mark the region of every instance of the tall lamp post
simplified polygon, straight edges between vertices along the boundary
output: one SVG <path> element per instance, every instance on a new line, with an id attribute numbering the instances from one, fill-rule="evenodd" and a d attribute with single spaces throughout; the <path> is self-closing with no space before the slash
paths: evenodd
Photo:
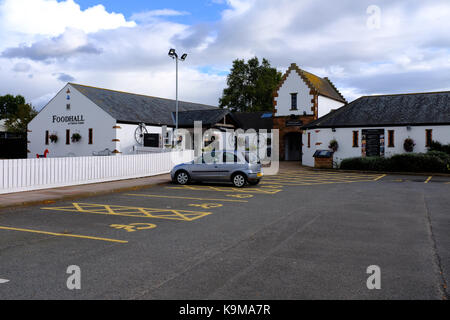
<path id="1" fill-rule="evenodd" d="M 175 50 L 176 49 L 171 48 L 169 51 L 168 56 L 176 60 L 176 129 L 175 134 L 178 130 L 178 60 L 184 61 L 188 55 L 185 53 L 179 58 Z"/>

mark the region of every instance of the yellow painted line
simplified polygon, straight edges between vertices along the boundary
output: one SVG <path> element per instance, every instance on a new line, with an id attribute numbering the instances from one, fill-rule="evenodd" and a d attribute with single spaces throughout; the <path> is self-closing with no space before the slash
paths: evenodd
<path id="1" fill-rule="evenodd" d="M 36 230 L 17 228 L 8 227 L 0 226 L 0 229 L 6 230 L 17 231 L 32 233 L 43 234 L 57 236 L 67 237 L 80 238 L 94 240 L 104 241 L 109 242 L 124 243 L 128 243 L 128 241 L 120 240 L 105 238 L 96 237 L 80 235 L 70 234 L 64 234 L 51 232 Z"/>
<path id="2" fill-rule="evenodd" d="M 152 218 L 174 220 L 192 221 L 203 217 L 212 214 L 212 212 L 170 209 L 148 208 L 135 207 L 115 205 L 96 204 L 88 203 L 72 203 L 72 206 L 56 207 L 43 207 L 42 210 L 51 210 L 69 212 L 73 212 L 97 214 L 120 216 Z"/>
<path id="3" fill-rule="evenodd" d="M 202 186 L 180 185 L 182 186 L 171 187 L 167 187 L 165 188 L 172 189 L 184 190 L 205 191 L 230 192 L 245 193 L 252 193 L 271 194 L 275 194 L 282 191 L 281 189 L 273 189 L 251 188 L 245 188 L 225 187 L 203 186 Z"/>
<path id="4" fill-rule="evenodd" d="M 156 195 L 152 194 L 127 194 L 125 195 L 135 196 L 148 197 L 167 198 L 182 199 L 191 200 L 210 201 L 216 201 L 235 202 L 249 202 L 246 200 L 238 200 L 224 199 L 204 198 L 189 197 L 173 196 Z"/>
<path id="5" fill-rule="evenodd" d="M 380 176 L 375 179 L 374 180 L 374 181 L 378 181 L 379 180 L 388 175 L 386 174 L 384 174 Z"/>
<path id="6" fill-rule="evenodd" d="M 429 176 L 425 182 L 423 183 L 428 183 L 432 178 L 432 176 Z"/>

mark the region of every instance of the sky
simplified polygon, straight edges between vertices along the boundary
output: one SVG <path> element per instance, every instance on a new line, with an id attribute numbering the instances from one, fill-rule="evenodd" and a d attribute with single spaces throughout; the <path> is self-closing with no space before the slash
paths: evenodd
<path id="1" fill-rule="evenodd" d="M 175 62 L 166 55 L 170 48 L 175 48 L 178 53 L 188 53 L 187 59 L 179 64 L 179 96 L 181 100 L 216 105 L 226 85 L 226 78 L 234 59 L 265 58 L 282 73 L 293 63 L 305 70 L 330 79 L 349 102 L 363 95 L 450 90 L 450 0 L 339 0 L 199 0 L 195 1 L 81 0 L 0 0 L 0 94 L 21 94 L 39 110 L 68 82 L 76 83 L 167 98 L 175 98 Z M 329 110 L 321 110 L 322 115 Z"/>

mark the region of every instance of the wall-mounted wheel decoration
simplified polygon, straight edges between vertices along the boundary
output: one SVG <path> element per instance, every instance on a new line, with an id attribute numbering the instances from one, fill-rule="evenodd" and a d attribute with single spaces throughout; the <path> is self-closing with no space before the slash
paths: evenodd
<path id="1" fill-rule="evenodd" d="M 140 123 L 142 124 L 139 124 L 135 131 L 135 139 L 138 144 L 143 145 L 144 143 L 144 134 L 148 133 L 146 127 L 145 128 L 145 123 Z"/>

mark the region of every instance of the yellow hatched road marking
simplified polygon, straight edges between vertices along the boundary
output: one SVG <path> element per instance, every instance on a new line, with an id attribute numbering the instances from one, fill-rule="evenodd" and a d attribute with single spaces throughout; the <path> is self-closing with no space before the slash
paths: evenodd
<path id="1" fill-rule="evenodd" d="M 250 188 L 241 188 L 225 187 L 203 186 L 184 185 L 180 186 L 172 187 L 167 187 L 165 188 L 174 189 L 188 190 L 201 191 L 207 191 L 228 192 L 251 193 L 252 193 L 275 194 L 282 191 L 281 189 L 272 189 Z"/>
<path id="2" fill-rule="evenodd" d="M 65 237 L 80 238 L 94 240 L 104 241 L 109 242 L 124 243 L 128 243 L 128 241 L 105 238 L 104 238 L 89 236 L 70 234 L 66 234 L 51 232 L 36 230 L 8 227 L 0 226 L 0 229 L 7 230 L 24 232 L 42 234 L 57 236 Z"/>
<path id="3" fill-rule="evenodd" d="M 428 183 L 432 178 L 432 176 L 429 176 L 424 183 Z"/>
<path id="4" fill-rule="evenodd" d="M 377 181 L 386 176 L 386 174 L 384 174 L 374 179 L 374 181 Z"/>
<path id="5" fill-rule="evenodd" d="M 204 216 L 212 214 L 211 212 L 185 210 L 171 209 L 147 208 L 125 206 L 83 203 L 73 203 L 72 206 L 56 207 L 45 207 L 40 209 L 49 210 L 88 213 L 135 217 L 140 217 L 164 219 L 174 220 L 191 221 L 204 217 Z"/>
<path id="6" fill-rule="evenodd" d="M 207 198 L 188 197 L 176 196 L 155 195 L 153 195 L 155 194 L 127 194 L 125 195 L 135 196 L 148 197 L 167 198 L 182 199 L 191 200 L 210 201 L 216 201 L 235 202 L 249 202 L 246 200 L 239 200 L 227 199 Z"/>

